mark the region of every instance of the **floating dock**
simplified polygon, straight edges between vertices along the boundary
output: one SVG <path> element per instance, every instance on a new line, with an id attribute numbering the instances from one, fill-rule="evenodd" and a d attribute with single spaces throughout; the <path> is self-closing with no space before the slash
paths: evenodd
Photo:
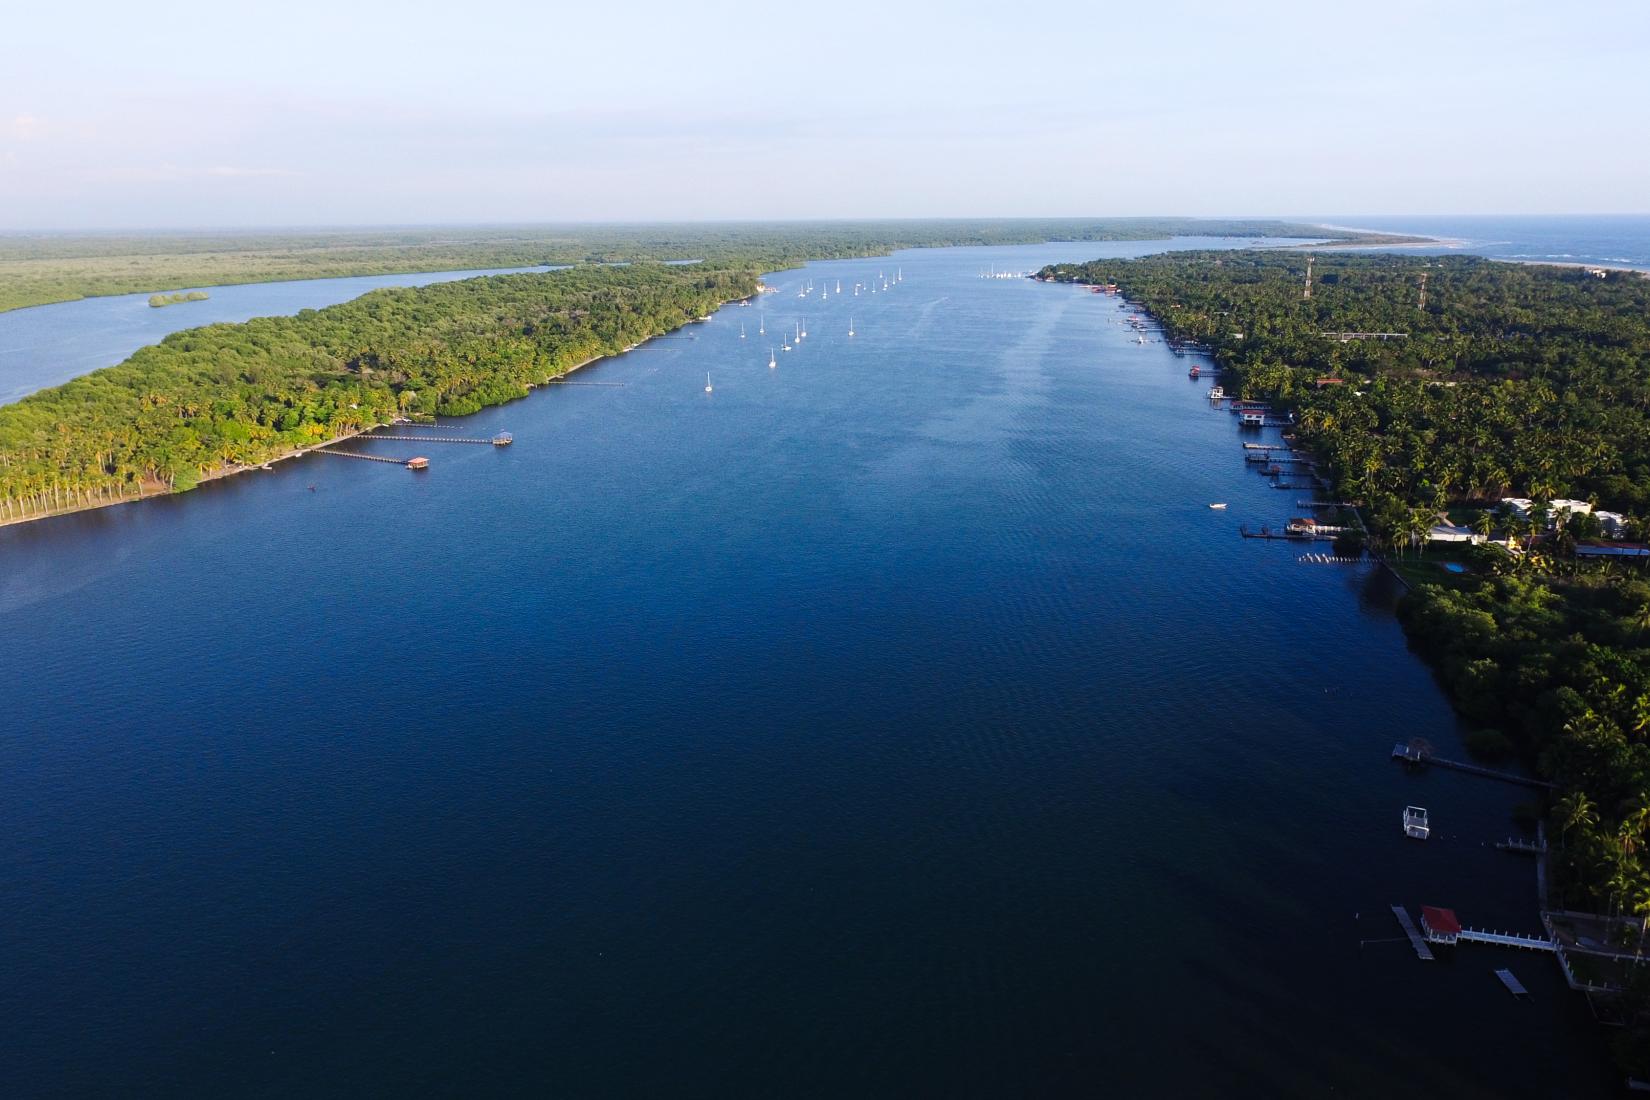
<path id="1" fill-rule="evenodd" d="M 1424 961 L 1432 961 L 1434 956 L 1430 948 L 1421 935 L 1404 907 L 1399 905 L 1391 905 L 1391 910 L 1420 959 Z"/>
<path id="2" fill-rule="evenodd" d="M 1493 971 L 1495 975 L 1515 998 L 1523 998 L 1528 999 L 1530 996 L 1527 990 L 1510 970 L 1504 968 Z"/>

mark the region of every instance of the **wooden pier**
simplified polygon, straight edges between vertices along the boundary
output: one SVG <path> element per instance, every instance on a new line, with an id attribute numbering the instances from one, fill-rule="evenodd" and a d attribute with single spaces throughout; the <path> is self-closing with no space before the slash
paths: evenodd
<path id="1" fill-rule="evenodd" d="M 350 458 L 404 466 L 410 469 L 419 470 L 426 469 L 429 464 L 429 460 L 421 455 L 410 458 L 402 458 L 336 450 L 328 448 L 317 448 L 318 453 L 328 454 L 340 457 Z"/>
<path id="2" fill-rule="evenodd" d="M 466 437 L 452 437 L 400 434 L 376 434 L 365 437 L 376 440 L 380 439 L 463 444 L 478 444 L 500 446 L 509 446 L 514 438 L 508 433 L 502 433 L 490 438 Z"/>
<path id="3" fill-rule="evenodd" d="M 1557 947 L 1551 939 L 1525 934 L 1497 932 L 1463 927 L 1457 935 L 1458 940 L 1482 943 L 1497 946 L 1511 947 L 1548 952 L 1556 952 Z"/>
<path id="4" fill-rule="evenodd" d="M 1286 444 L 1266 444 L 1250 442 L 1244 442 L 1242 445 L 1245 450 L 1254 451 L 1262 451 L 1291 450 L 1290 446 Z"/>
<path id="5" fill-rule="evenodd" d="M 1414 766 L 1434 765 L 1495 780 L 1546 790 L 1555 789 L 1555 784 L 1534 778 L 1496 770 L 1469 763 L 1451 760 L 1416 751 L 1408 745 L 1399 743 L 1392 750 L 1392 758 Z"/>
<path id="6" fill-rule="evenodd" d="M 1421 935 L 1404 907 L 1399 905 L 1391 905 L 1391 910 L 1420 959 L 1424 961 L 1434 961 L 1434 956 L 1430 948 Z"/>

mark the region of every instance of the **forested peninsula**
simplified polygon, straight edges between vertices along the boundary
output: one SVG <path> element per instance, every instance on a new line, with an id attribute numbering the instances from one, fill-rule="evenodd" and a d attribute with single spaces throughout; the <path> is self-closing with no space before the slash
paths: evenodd
<path id="1" fill-rule="evenodd" d="M 1562 903 L 1650 920 L 1650 585 L 1635 542 L 1650 536 L 1650 280 L 1635 272 L 1511 264 L 1466 257 L 1320 254 L 1313 259 L 1309 298 L 1306 254 L 1195 252 L 1046 268 L 1041 278 L 1108 285 L 1159 318 L 1168 337 L 1207 346 L 1223 369 L 1223 388 L 1294 411 L 1299 443 L 1316 457 L 1341 499 L 1353 501 L 1412 587 L 1400 610 L 1412 643 L 1431 660 L 1460 712 L 1478 731 L 1468 741 L 1481 751 L 1515 750 L 1564 792 L 1552 808 L 1561 845 L 1554 865 Z M 1430 565 L 1420 550 L 1435 524 L 1447 521 L 1480 532 L 1481 546 L 1452 545 L 1449 556 L 1472 570 L 1462 577 Z M 1621 515 L 1614 543 L 1582 504 Z"/>
<path id="2" fill-rule="evenodd" d="M 523 396 L 531 386 L 710 313 L 724 302 L 756 293 L 758 277 L 753 269 L 638 264 L 487 277 L 415 288 L 384 289 L 323 310 L 180 331 L 112 366 L 0 408 L 0 523 L 191 488 L 202 480 L 265 462 L 403 417 L 460 415 Z"/>
<path id="3" fill-rule="evenodd" d="M 1038 243 L 1053 240 L 1142 240 L 1189 235 L 1308 238 L 1354 244 L 1421 240 L 1263 219 L 1125 218 L 1121 219 L 1028 219 L 618 225 L 556 225 L 246 233 L 94 234 L 0 234 L 0 311 L 92 296 L 148 292 L 164 286 L 212 286 L 268 281 L 432 271 L 691 259 L 771 271 L 807 260 L 878 255 L 897 248 Z"/>

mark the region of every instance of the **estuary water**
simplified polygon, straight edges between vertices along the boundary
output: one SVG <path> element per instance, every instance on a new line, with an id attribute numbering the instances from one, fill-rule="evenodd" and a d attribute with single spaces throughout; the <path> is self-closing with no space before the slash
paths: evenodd
<path id="1" fill-rule="evenodd" d="M 1532 865 L 1495 850 L 1522 790 L 1453 773 L 1405 774 L 1386 759 L 1395 740 L 1421 735 L 1459 756 L 1451 710 L 1391 616 L 1392 582 L 1371 567 L 1300 563 L 1300 545 L 1240 540 L 1237 526 L 1282 523 L 1297 498 L 1246 470 L 1234 421 L 1162 343 L 1136 343 L 1116 301 L 1075 288 L 978 275 L 1163 247 L 1138 243 L 919 251 L 777 273 L 771 294 L 580 372 L 577 381 L 458 422 L 464 434 L 516 433 L 509 449 L 372 441 L 375 453 L 430 456 L 427 473 L 315 454 L 175 497 L 0 530 L 0 1058 L 12 1094 L 868 1096 L 1386 1096 L 1412 1089 L 1459 1098 L 1592 1095 L 1607 1083 L 1601 1038 L 1549 959 L 1473 946 L 1424 964 L 1400 941 L 1388 905 L 1448 904 L 1476 926 L 1537 929 Z M 1399 813 L 1411 801 L 1431 808 L 1433 839 L 1405 841 Z M 1491 973 L 1512 966 L 1535 999 L 1512 1003 Z"/>

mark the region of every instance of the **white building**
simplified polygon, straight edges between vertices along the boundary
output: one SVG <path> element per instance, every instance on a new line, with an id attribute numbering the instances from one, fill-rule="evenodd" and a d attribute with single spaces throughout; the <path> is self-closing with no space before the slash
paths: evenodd
<path id="1" fill-rule="evenodd" d="M 1443 523 L 1439 523 L 1430 528 L 1427 539 L 1433 542 L 1462 543 L 1478 544 L 1484 541 L 1484 537 L 1474 532 L 1469 528 Z"/>
<path id="2" fill-rule="evenodd" d="M 1595 510 L 1592 514 L 1599 519 L 1604 533 L 1612 538 L 1621 536 L 1627 519 L 1623 514 L 1604 510 Z"/>

